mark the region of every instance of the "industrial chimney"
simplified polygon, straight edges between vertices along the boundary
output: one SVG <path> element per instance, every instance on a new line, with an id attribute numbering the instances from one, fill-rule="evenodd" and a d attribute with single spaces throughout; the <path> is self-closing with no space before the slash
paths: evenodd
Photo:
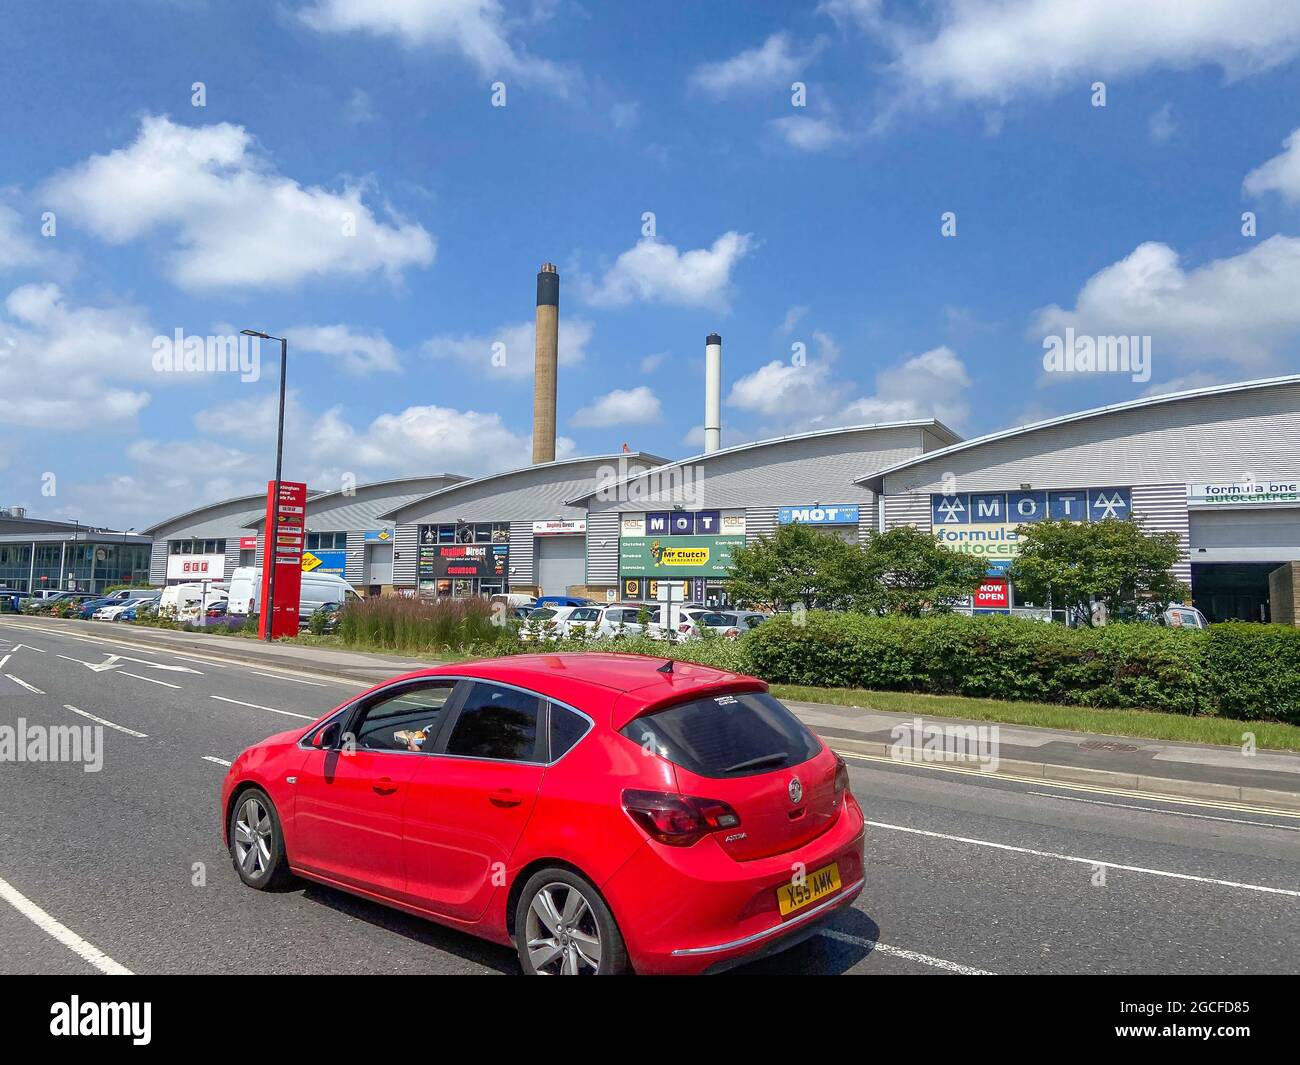
<path id="1" fill-rule="evenodd" d="M 535 370 L 534 385 L 533 464 L 554 462 L 556 443 L 556 405 L 559 281 L 557 269 L 553 263 L 543 263 L 537 277 Z"/>
<path id="2" fill-rule="evenodd" d="M 721 339 L 718 333 L 710 333 L 706 339 L 704 438 L 704 453 L 712 453 L 721 447 Z"/>

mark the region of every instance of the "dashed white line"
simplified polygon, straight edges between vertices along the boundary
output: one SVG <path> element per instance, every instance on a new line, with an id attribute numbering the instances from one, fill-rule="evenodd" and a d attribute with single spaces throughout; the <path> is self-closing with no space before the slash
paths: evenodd
<path id="1" fill-rule="evenodd" d="M 125 676 L 155 684 L 175 689 L 179 689 L 182 686 L 136 674 L 122 670 L 113 670 L 114 675 Z"/>
<path id="2" fill-rule="evenodd" d="M 942 833 L 910 827 L 871 821 L 867 821 L 868 826 L 985 847 L 1015 853 L 1150 875 L 1160 877 L 1300 898 L 1300 890 L 1280 888 L 1199 876 L 1189 874 L 1129 865 L 1093 858 L 1069 855 Z"/>
<path id="3" fill-rule="evenodd" d="M 285 711 L 278 709 L 215 695 L 211 695 L 210 698 L 224 702 L 242 706 L 266 711 L 310 721 L 317 719 L 314 716 L 301 714 Z"/>
<path id="4" fill-rule="evenodd" d="M 64 708 L 89 719 L 97 723 L 134 737 L 141 738 L 147 738 L 147 734 L 130 729 L 107 720 L 80 709 L 70 704 L 64 704 Z"/>
<path id="5" fill-rule="evenodd" d="M 325 687 L 326 685 L 320 682 L 303 680 L 297 678 L 259 672 L 254 670 L 252 674 L 258 676 L 308 685 Z"/>
<path id="6" fill-rule="evenodd" d="M 0 898 L 3 898 L 41 929 L 100 971 L 112 975 L 133 975 L 130 970 L 120 964 L 62 924 L 2 879 L 0 879 Z"/>
<path id="7" fill-rule="evenodd" d="M 1077 802 L 1174 816 L 1270 828 L 1296 832 L 1300 832 L 1300 826 L 1284 825 L 1267 822 L 1194 813 L 1188 811 L 1176 810 L 1113 802 L 1047 793 L 1029 793 L 1040 797 L 1044 797 L 1066 801 Z"/>
<path id="8" fill-rule="evenodd" d="M 46 693 L 23 680 L 10 674 L 5 673 L 5 676 L 13 682 L 34 693 L 44 695 Z"/>
<path id="9" fill-rule="evenodd" d="M 202 756 L 203 760 L 226 767 L 231 767 L 232 762 L 212 756 Z"/>
<path id="10" fill-rule="evenodd" d="M 992 972 L 912 951 L 895 947 L 872 940 L 831 929 L 823 929 L 819 934 L 823 937 L 864 947 L 873 953 L 877 953 L 919 963 L 943 970 L 963 975 L 985 976 L 998 975 Z"/>

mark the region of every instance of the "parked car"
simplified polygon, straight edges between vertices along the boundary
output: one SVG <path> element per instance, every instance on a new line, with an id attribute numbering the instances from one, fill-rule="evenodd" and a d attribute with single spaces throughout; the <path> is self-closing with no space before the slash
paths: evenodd
<path id="1" fill-rule="evenodd" d="M 209 604 L 205 611 L 205 617 L 211 619 L 218 619 L 227 616 L 228 610 L 228 599 L 219 599 Z"/>
<path id="2" fill-rule="evenodd" d="M 106 606 L 114 604 L 117 600 L 102 598 L 93 598 L 83 601 L 77 611 L 77 616 L 84 620 L 88 620 L 92 619 L 97 611 Z"/>
<path id="3" fill-rule="evenodd" d="M 519 638 L 526 641 L 537 639 L 552 639 L 561 637 L 567 634 L 567 621 L 570 615 L 579 608 L 574 606 L 543 606 L 529 612 L 519 630 Z"/>
<path id="4" fill-rule="evenodd" d="M 246 886 L 265 891 L 298 875 L 515 948 L 527 974 L 699 973 L 724 969 L 801 942 L 853 901 L 864 885 L 864 816 L 849 787 L 847 766 L 757 680 L 692 664 L 611 654 L 541 654 L 443 666 L 394 678 L 348 700 L 310 725 L 269 737 L 238 755 L 223 781 L 219 812 L 234 870 Z"/>
<path id="5" fill-rule="evenodd" d="M 50 613 L 57 607 L 61 609 L 94 599 L 101 598 L 92 594 L 67 591 L 59 591 L 51 594 L 29 600 L 23 607 L 24 612 L 31 613 Z"/>
<path id="6" fill-rule="evenodd" d="M 343 604 L 339 602 L 328 602 L 322 604 L 309 613 L 305 612 L 300 612 L 300 631 L 307 631 L 315 618 L 319 615 L 323 616 L 323 632 L 328 634 L 336 631 L 340 620 Z"/>
<path id="7" fill-rule="evenodd" d="M 698 638 L 703 628 L 728 638 L 736 638 L 767 620 L 771 616 L 753 611 L 725 610 L 709 611 L 695 611 L 687 618 L 685 610 L 677 631 L 680 636 L 688 638 Z"/>
<path id="8" fill-rule="evenodd" d="M 119 621 L 133 621 L 137 619 L 140 610 L 148 608 L 156 613 L 157 606 L 159 602 L 159 597 L 156 593 L 153 598 L 134 598 L 120 601 L 101 608 L 94 616 L 96 620 Z"/>
<path id="9" fill-rule="evenodd" d="M 583 597 L 560 595 L 545 595 L 536 599 L 533 605 L 536 609 L 551 606 L 584 606 L 593 605 L 593 600 Z"/>

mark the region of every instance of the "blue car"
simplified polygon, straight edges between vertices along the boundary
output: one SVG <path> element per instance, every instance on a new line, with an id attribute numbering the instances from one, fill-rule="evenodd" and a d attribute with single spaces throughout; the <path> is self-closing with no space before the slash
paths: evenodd
<path id="1" fill-rule="evenodd" d="M 566 606 L 575 607 L 593 605 L 594 601 L 588 598 L 572 596 L 556 595 L 538 597 L 532 609 L 536 609 L 548 606 Z"/>
<path id="2" fill-rule="evenodd" d="M 83 604 L 78 611 L 78 617 L 85 620 L 92 619 L 94 612 L 103 607 L 111 605 L 118 602 L 118 600 L 110 598 L 91 599 Z"/>

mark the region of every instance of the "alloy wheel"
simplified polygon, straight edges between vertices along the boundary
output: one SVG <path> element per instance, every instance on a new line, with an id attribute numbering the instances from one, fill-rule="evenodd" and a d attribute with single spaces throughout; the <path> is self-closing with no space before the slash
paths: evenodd
<path id="1" fill-rule="evenodd" d="M 256 797 L 248 797 L 241 806 L 235 824 L 234 838 L 237 861 L 241 870 L 249 877 L 256 878 L 262 876 L 269 867 L 271 860 L 272 821 L 264 805 Z"/>
<path id="2" fill-rule="evenodd" d="M 599 970 L 602 948 L 599 926 L 589 902 L 579 889 L 559 881 L 547 884 L 536 893 L 528 910 L 525 933 L 530 961 L 539 975 L 593 975 Z"/>

